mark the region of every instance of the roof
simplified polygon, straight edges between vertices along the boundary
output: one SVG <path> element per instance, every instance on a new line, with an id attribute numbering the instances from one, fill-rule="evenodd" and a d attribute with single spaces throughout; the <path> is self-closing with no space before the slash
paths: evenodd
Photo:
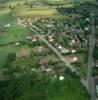
<path id="1" fill-rule="evenodd" d="M 96 93 L 98 93 L 98 78 L 97 76 L 94 80 L 95 85 Z"/>
<path id="2" fill-rule="evenodd" d="M 78 60 L 78 57 L 73 57 L 72 61 L 74 62 Z"/>
<path id="3" fill-rule="evenodd" d="M 27 36 L 26 39 L 32 39 L 33 40 L 38 39 L 38 36 L 36 35 L 32 36 Z"/>
<path id="4" fill-rule="evenodd" d="M 39 38 L 37 37 L 39 36 L 32 36 L 32 40 L 35 39 Z"/>
<path id="5" fill-rule="evenodd" d="M 96 93 L 98 93 L 98 85 L 96 85 Z"/>
<path id="6" fill-rule="evenodd" d="M 59 78 L 60 81 L 64 80 L 64 76 L 61 75 Z"/>
<path id="7" fill-rule="evenodd" d="M 58 49 L 62 49 L 62 46 L 60 45 L 59 44 Z"/>
<path id="8" fill-rule="evenodd" d="M 96 60 L 96 66 L 98 66 L 98 60 Z"/>
<path id="9" fill-rule="evenodd" d="M 98 40 L 96 40 L 96 44 L 98 45 Z"/>
<path id="10" fill-rule="evenodd" d="M 51 38 L 51 39 L 48 40 L 51 42 L 55 41 Z"/>

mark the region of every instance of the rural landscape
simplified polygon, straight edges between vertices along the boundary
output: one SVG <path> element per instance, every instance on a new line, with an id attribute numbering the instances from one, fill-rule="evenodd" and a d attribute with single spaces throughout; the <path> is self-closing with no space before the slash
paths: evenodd
<path id="1" fill-rule="evenodd" d="M 98 100 L 98 0 L 0 0 L 0 100 Z"/>

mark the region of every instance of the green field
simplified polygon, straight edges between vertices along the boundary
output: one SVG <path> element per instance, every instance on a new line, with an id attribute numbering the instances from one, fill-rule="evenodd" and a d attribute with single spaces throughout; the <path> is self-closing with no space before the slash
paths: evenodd
<path id="1" fill-rule="evenodd" d="M 13 0 L 8 0 L 7 4 L 6 2 L 2 4 L 0 4 L 1 7 L 2 7 L 2 5 L 6 7 L 7 8 L 1 8 L 0 7 L 1 12 L 0 10 L 0 15 L 8 14 L 10 11 L 13 13 L 14 16 L 19 16 L 19 17 L 23 16 L 21 17 L 26 16 L 39 16 L 37 15 L 42 16 L 49 16 L 53 15 L 58 14 L 57 9 L 56 11 L 56 7 L 60 6 L 61 8 L 61 6 L 66 7 L 70 7 L 74 6 L 73 0 L 65 0 L 67 1 L 63 0 L 38 0 L 40 1 L 32 0 L 25 1 L 23 0 L 17 0 L 11 1 Z M 10 6 L 14 7 L 14 9 L 12 12 L 11 10 L 9 7 Z M 36 2 L 39 2 L 40 5 L 36 5 Z M 81 2 L 80 0 L 76 0 L 78 1 L 74 1 L 77 2 Z M 95 1 L 93 0 L 85 0 L 87 1 Z M 30 2 L 32 5 L 32 10 L 31 7 Z M 82 2 L 86 1 L 84 0 L 82 0 Z M 24 3 L 27 2 L 27 4 Z M 53 6 L 50 6 L 51 5 Z"/>
<path id="2" fill-rule="evenodd" d="M 37 8 L 31 9 L 27 7 L 21 7 L 17 9 L 16 9 L 14 13 L 15 13 L 16 16 L 22 16 L 20 17 L 25 16 L 48 16 L 52 15 L 57 14 L 57 13 L 56 9 L 52 8 L 43 7 L 39 8 L 35 9 Z"/>
<path id="3" fill-rule="evenodd" d="M 1 33 L 0 42 L 1 46 L 3 44 L 9 44 L 9 43 L 21 41 L 25 41 L 27 39 L 25 39 L 27 35 L 29 35 L 31 32 L 27 29 L 21 26 L 15 25 L 12 24 L 12 26 L 8 28 L 6 28 L 4 33 Z"/>

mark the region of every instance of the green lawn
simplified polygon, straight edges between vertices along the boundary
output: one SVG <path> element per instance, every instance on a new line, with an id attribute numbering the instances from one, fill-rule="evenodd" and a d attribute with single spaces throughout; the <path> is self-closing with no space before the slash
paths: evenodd
<path id="1" fill-rule="evenodd" d="M 12 26 L 8 28 L 6 28 L 6 32 L 2 33 L 1 32 L 0 39 L 0 45 L 6 45 L 4 46 L 0 46 L 0 66 L 1 68 L 6 59 L 8 53 L 11 52 L 16 52 L 18 48 L 19 47 L 15 47 L 14 45 L 16 42 L 21 41 L 27 41 L 26 38 L 26 36 L 32 34 L 32 32 L 25 28 L 21 26 L 15 25 L 12 24 Z M 10 44 L 10 43 L 14 43 L 14 44 Z M 21 46 L 20 47 L 21 49 Z"/>
<path id="2" fill-rule="evenodd" d="M 15 48 L 14 46 L 9 46 L 1 47 L 0 45 L 0 69 L 3 68 L 3 64 L 5 63 L 8 53 L 16 52 L 19 48 Z"/>
<path id="3" fill-rule="evenodd" d="M 7 44 L 11 42 L 25 41 L 26 40 L 26 36 L 32 34 L 32 32 L 24 27 L 23 26 L 13 25 L 12 23 L 12 26 L 5 29 L 6 32 L 2 33 L 2 35 L 0 37 L 0 44 Z"/>
<path id="4" fill-rule="evenodd" d="M 6 14 L 0 14 L 0 25 L 1 27 L 6 24 L 11 23 L 15 23 L 15 17 L 10 16 L 9 13 L 4 13 Z"/>

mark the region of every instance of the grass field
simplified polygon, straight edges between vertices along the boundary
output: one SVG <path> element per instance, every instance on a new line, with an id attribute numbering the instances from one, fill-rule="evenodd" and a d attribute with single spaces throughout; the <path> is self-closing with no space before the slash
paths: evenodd
<path id="1" fill-rule="evenodd" d="M 13 46 L 7 46 L 3 47 L 0 47 L 0 69 L 4 70 L 2 69 L 4 69 L 3 66 L 7 58 L 8 54 L 9 53 L 13 53 L 14 51 L 14 53 L 20 48 L 11 47 Z"/>
<path id="2" fill-rule="evenodd" d="M 3 33 L 1 33 L 0 40 L 0 44 L 7 44 L 12 42 L 25 41 L 26 40 L 25 37 L 30 34 L 32 33 L 27 29 L 21 26 L 16 25 L 12 25 L 11 27 L 4 29 L 7 31 Z"/>
<path id="3" fill-rule="evenodd" d="M 27 29 L 21 26 L 11 24 L 11 27 L 7 28 L 6 28 L 4 33 L 0 33 L 0 45 L 6 45 L 4 46 L 0 46 L 0 68 L 2 68 L 2 66 L 4 63 L 9 52 L 16 52 L 20 47 L 21 49 L 21 45 L 19 48 L 14 46 L 14 45 L 16 42 L 21 41 L 26 41 L 26 38 L 25 37 L 30 34 L 32 34 L 31 31 L 30 31 Z M 15 43 L 13 44 L 9 44 L 11 43 Z"/>

